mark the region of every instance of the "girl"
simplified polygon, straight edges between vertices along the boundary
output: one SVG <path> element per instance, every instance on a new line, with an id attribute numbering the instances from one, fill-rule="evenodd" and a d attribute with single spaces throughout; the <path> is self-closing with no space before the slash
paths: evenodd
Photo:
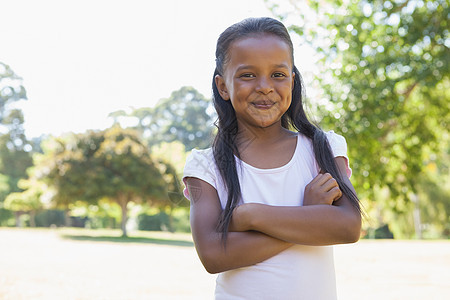
<path id="1" fill-rule="evenodd" d="M 183 180 L 186 186 L 185 195 L 191 202 L 191 227 L 196 250 L 206 270 L 211 273 L 220 273 L 217 278 L 215 296 L 219 299 L 336 299 L 336 292 L 332 248 L 326 245 L 355 242 L 359 239 L 361 217 L 358 199 L 348 178 L 351 174 L 346 153 L 346 143 L 344 138 L 332 132 L 325 133 L 308 121 L 303 108 L 301 76 L 294 64 L 292 42 L 284 25 L 271 18 L 245 19 L 227 29 L 218 38 L 216 53 L 216 68 L 213 79 L 213 102 L 218 115 L 217 132 L 212 148 L 200 151 L 194 150 L 186 162 Z"/>

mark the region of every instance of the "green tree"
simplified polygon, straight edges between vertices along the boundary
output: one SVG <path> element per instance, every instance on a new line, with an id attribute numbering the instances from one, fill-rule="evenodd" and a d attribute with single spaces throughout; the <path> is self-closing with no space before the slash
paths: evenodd
<path id="1" fill-rule="evenodd" d="M 112 112 L 109 116 L 119 123 L 121 118 L 135 119 L 137 123 L 135 127 L 149 143 L 150 147 L 163 142 L 168 142 L 179 141 L 183 143 L 188 151 L 196 147 L 201 148 L 209 147 L 212 139 L 214 116 L 210 101 L 192 87 L 184 87 L 173 92 L 169 98 L 162 99 L 152 108 L 142 108 L 136 109 L 129 114 L 123 111 Z"/>
<path id="2" fill-rule="evenodd" d="M 291 25 L 290 29 L 304 42 L 313 47 L 318 53 L 315 85 L 321 88 L 322 92 L 315 101 L 323 118 L 321 124 L 344 135 L 347 139 L 354 174 L 353 181 L 360 195 L 368 199 L 375 199 L 377 193 L 387 188 L 388 194 L 376 202 L 366 204 L 382 214 L 382 222 L 396 222 L 400 215 L 415 216 L 416 236 L 421 237 L 420 210 L 422 201 L 418 196 L 421 185 L 426 184 L 426 166 L 449 151 L 448 135 L 450 99 L 450 42 L 448 18 L 450 13 L 449 2 L 445 0 L 429 1 L 402 0 L 394 1 L 348 1 L 310 1 L 306 4 L 300 1 L 289 1 L 291 8 L 274 5 L 273 10 Z M 448 222 L 448 210 L 434 222 Z M 435 186 L 445 186 L 445 181 L 438 181 Z M 441 144 L 447 145 L 447 149 L 442 149 Z M 394 212 L 388 219 L 387 212 Z M 402 231 L 407 237 L 411 233 Z M 438 202 L 444 199 L 433 199 Z"/>
<path id="3" fill-rule="evenodd" d="M 0 123 L 4 124 L 3 123 L 3 119 L 8 116 L 9 106 L 13 103 L 20 100 L 26 100 L 27 98 L 25 89 L 22 84 L 22 79 L 7 65 L 1 62 L 0 63 Z"/>
<path id="4" fill-rule="evenodd" d="M 36 178 L 31 179 L 21 179 L 18 184 L 19 188 L 23 190 L 22 192 L 17 192 L 9 194 L 6 198 L 4 202 L 4 207 L 16 213 L 16 225 L 20 224 L 19 218 L 22 213 L 28 213 L 30 217 L 30 227 L 36 227 L 35 218 L 37 212 L 43 208 L 43 205 L 41 201 L 41 198 L 44 194 L 46 190 L 46 186 L 41 182 L 36 180 Z"/>
<path id="5" fill-rule="evenodd" d="M 173 217 L 175 209 L 179 208 L 185 210 L 189 207 L 189 203 L 183 194 L 183 186 L 181 179 L 187 155 L 184 145 L 178 141 L 168 143 L 164 142 L 152 147 L 151 151 L 154 156 L 160 162 L 160 170 L 167 185 L 167 193 L 169 201 L 160 209 L 167 210 L 168 208 L 169 224 L 169 228 L 172 232 L 174 230 Z"/>
<path id="6" fill-rule="evenodd" d="M 24 119 L 22 112 L 15 104 L 19 101 L 27 99 L 26 92 L 22 84 L 22 79 L 7 65 L 0 62 L 0 174 L 7 179 L 8 189 L 0 193 L 0 202 L 3 202 L 7 194 L 21 191 L 17 184 L 20 179 L 26 177 L 26 169 L 32 165 L 31 153 L 32 147 L 25 137 L 23 125 Z"/>
<path id="7" fill-rule="evenodd" d="M 120 206 L 122 213 L 121 229 L 125 237 L 127 233 L 126 226 L 128 215 L 128 206 L 129 202 L 140 203 L 146 202 L 155 205 L 161 202 L 167 201 L 166 185 L 156 163 L 152 158 L 147 147 L 141 141 L 133 130 L 125 130 L 117 126 L 105 131 L 90 131 L 85 134 L 73 135 L 68 138 L 52 140 L 52 150 L 40 156 L 38 166 L 41 179 L 45 180 L 56 192 L 53 198 L 54 203 L 65 206 L 78 201 L 84 201 L 95 205 L 99 201 L 111 201 Z"/>

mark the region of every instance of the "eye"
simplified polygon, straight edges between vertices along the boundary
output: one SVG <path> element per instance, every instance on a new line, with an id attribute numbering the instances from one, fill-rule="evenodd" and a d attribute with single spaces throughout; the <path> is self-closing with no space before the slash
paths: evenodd
<path id="1" fill-rule="evenodd" d="M 283 73 L 281 72 L 275 72 L 272 76 L 276 78 L 280 78 L 285 77 L 287 76 Z"/>
<path id="2" fill-rule="evenodd" d="M 243 78 L 254 78 L 255 76 L 254 74 L 250 73 L 246 73 L 242 74 L 238 77 Z"/>
<path id="3" fill-rule="evenodd" d="M 255 75 L 254 75 L 250 73 L 244 73 L 246 74 L 242 74 L 241 77 L 246 78 L 255 78 Z"/>

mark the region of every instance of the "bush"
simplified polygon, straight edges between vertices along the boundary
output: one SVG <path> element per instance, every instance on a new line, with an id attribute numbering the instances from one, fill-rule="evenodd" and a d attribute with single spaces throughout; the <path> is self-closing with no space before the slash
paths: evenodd
<path id="1" fill-rule="evenodd" d="M 115 229 L 120 228 L 120 222 L 115 219 L 115 218 L 107 216 L 93 216 L 86 219 L 85 226 L 86 228 L 95 229 L 104 228 Z"/>
<path id="2" fill-rule="evenodd" d="M 63 210 L 45 210 L 36 214 L 35 219 L 36 227 L 46 227 L 55 226 L 59 227 L 65 225 L 65 211 Z"/>
<path id="3" fill-rule="evenodd" d="M 144 213 L 139 215 L 137 219 L 138 225 L 138 230 L 151 231 L 161 231 L 184 232 L 190 232 L 189 211 L 185 209 L 180 209 L 172 211 L 172 221 L 168 214 L 162 211 L 156 214 L 150 215 Z"/>
<path id="4" fill-rule="evenodd" d="M 2 208 L 0 208 L 0 226 L 13 226 L 15 225 L 15 221 L 14 214 L 12 211 Z"/>
<path id="5" fill-rule="evenodd" d="M 393 233 L 392 232 L 387 224 L 386 224 L 376 228 L 368 228 L 363 237 L 365 239 L 393 239 L 394 237 Z"/>
<path id="6" fill-rule="evenodd" d="M 185 209 L 183 209 L 175 213 L 174 212 L 173 222 L 174 230 L 177 232 L 191 232 L 189 216 L 189 210 Z"/>
<path id="7" fill-rule="evenodd" d="M 392 239 L 394 238 L 393 234 L 390 230 L 388 225 L 386 224 L 376 229 L 375 232 L 374 237 L 375 235 L 375 239 Z"/>
<path id="8" fill-rule="evenodd" d="M 170 227 L 170 222 L 169 217 L 165 212 L 161 212 L 159 213 L 154 215 L 140 214 L 138 217 L 138 228 L 139 230 L 150 231 L 160 231 L 164 229 L 169 229 Z"/>

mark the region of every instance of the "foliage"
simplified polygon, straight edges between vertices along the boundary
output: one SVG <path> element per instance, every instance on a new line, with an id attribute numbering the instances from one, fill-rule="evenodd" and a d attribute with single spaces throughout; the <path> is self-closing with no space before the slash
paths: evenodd
<path id="1" fill-rule="evenodd" d="M 0 63 L 0 123 L 3 124 L 5 118 L 9 117 L 9 111 L 8 106 L 12 105 L 12 103 L 21 100 L 26 100 L 27 98 L 25 89 L 21 83 L 21 78 L 7 65 L 1 62 Z"/>
<path id="2" fill-rule="evenodd" d="M 9 181 L 9 177 L 5 175 L 1 174 L 0 175 L 0 199 L 5 199 L 7 195 L 8 195 L 10 190 Z"/>
<path id="3" fill-rule="evenodd" d="M 9 210 L 2 208 L 0 208 L 0 226 L 14 226 L 15 223 L 14 218 L 13 212 Z"/>
<path id="4" fill-rule="evenodd" d="M 37 157 L 40 178 L 55 190 L 53 201 L 61 207 L 68 207 L 68 205 L 77 201 L 82 201 L 92 204 L 97 204 L 100 200 L 115 202 L 120 206 L 122 213 L 122 231 L 126 236 L 127 206 L 129 202 L 147 202 L 155 205 L 167 201 L 166 190 L 166 185 L 159 171 L 157 164 L 151 157 L 147 147 L 142 143 L 134 131 L 128 130 L 116 126 L 105 131 L 90 131 L 85 134 L 73 135 L 63 138 L 51 140 L 44 148 L 44 154 Z"/>
<path id="5" fill-rule="evenodd" d="M 85 225 L 85 227 L 97 229 L 98 228 L 120 228 L 120 224 L 122 212 L 120 207 L 117 203 L 109 201 L 106 199 L 102 199 L 95 204 L 90 204 L 79 201 L 75 202 L 71 207 L 71 216 L 79 217 L 83 217 L 87 218 Z"/>
<path id="6" fill-rule="evenodd" d="M 119 111 L 109 114 L 116 122 L 120 122 L 121 118 L 137 120 L 137 125 L 132 127 L 138 130 L 151 146 L 157 145 L 163 142 L 168 142 L 179 141 L 184 144 L 187 151 L 196 147 L 203 148 L 209 147 L 211 141 L 213 129 L 213 112 L 210 101 L 192 87 L 183 87 L 178 90 L 173 92 L 169 98 L 162 99 L 152 108 L 143 108 L 135 109 L 129 115 L 124 111 Z"/>
<path id="7" fill-rule="evenodd" d="M 44 211 L 37 213 L 35 217 L 36 226 L 39 227 L 51 227 L 55 226 L 59 227 L 64 226 L 66 223 L 65 217 L 66 218 L 64 210 L 44 210 Z"/>
<path id="8" fill-rule="evenodd" d="M 450 178 L 449 166 L 450 158 L 450 152 L 446 152 L 442 157 L 438 157 L 434 162 L 427 164 L 425 173 L 421 176 L 419 184 L 419 191 L 420 207 L 422 222 L 426 225 L 424 237 L 434 238 L 443 237 L 450 237 L 450 184 L 449 186 Z M 447 145 L 443 144 L 442 146 L 449 150 L 450 146 L 450 142 Z"/>
<path id="9" fill-rule="evenodd" d="M 22 79 L 7 65 L 0 62 L 0 175 L 2 175 L 2 183 L 7 178 L 7 190 L 4 186 L 0 187 L 0 202 L 4 200 L 7 194 L 20 191 L 17 184 L 20 179 L 26 177 L 26 169 L 32 165 L 31 153 L 32 147 L 25 137 L 23 125 L 24 121 L 22 111 L 16 105 L 18 101 L 27 99 L 26 92 L 22 84 Z"/>
<path id="10" fill-rule="evenodd" d="M 166 231 L 172 229 L 171 231 L 180 232 L 190 232 L 190 227 L 189 220 L 188 211 L 184 209 L 174 211 L 173 221 L 170 216 L 163 211 L 158 212 L 160 213 L 150 215 L 145 213 L 140 214 L 138 217 L 138 229 L 146 231 Z"/>
<path id="11" fill-rule="evenodd" d="M 29 214 L 29 221 L 31 226 L 34 227 L 36 226 L 35 217 L 36 213 L 44 207 L 44 206 L 41 200 L 47 192 L 47 186 L 42 182 L 36 179 L 36 177 L 32 177 L 28 179 L 21 179 L 18 183 L 18 187 L 23 191 L 19 192 L 10 193 L 6 198 L 4 202 L 4 207 L 12 211 L 19 212 L 19 213 L 26 212 Z M 29 168 L 30 172 L 34 170 L 33 168 Z M 20 214 L 16 214 L 16 218 L 20 216 Z"/>
<path id="12" fill-rule="evenodd" d="M 374 238 L 377 239 L 392 239 L 393 237 L 393 235 L 389 228 L 390 227 L 386 224 L 374 230 Z"/>
<path id="13" fill-rule="evenodd" d="M 396 1 L 347 1 L 309 1 L 307 5 L 299 1 L 290 1 L 292 15 L 279 5 L 272 8 L 288 23 L 293 22 L 291 30 L 318 52 L 318 59 L 315 85 L 322 89 L 322 94 L 316 99 L 317 109 L 323 117 L 321 124 L 342 134 L 346 137 L 354 174 L 353 181 L 360 195 L 367 199 L 374 199 L 377 191 L 387 188 L 389 193 L 377 203 L 367 203 L 382 214 L 392 211 L 395 217 L 383 221 L 395 222 L 401 214 L 411 214 L 420 207 L 423 216 L 439 202 L 447 202 L 443 212 L 434 215 L 439 218 L 428 222 L 449 224 L 448 198 L 443 191 L 436 193 L 436 198 L 429 197 L 429 205 L 414 205 L 413 201 L 424 202 L 418 195 L 430 186 L 426 178 L 428 165 L 435 165 L 440 158 L 449 151 L 450 91 L 450 42 L 448 18 L 450 11 L 449 2 L 445 0 L 431 1 L 400 0 Z M 440 190 L 449 182 L 442 178 L 435 178 L 435 190 Z M 448 171 L 448 162 L 441 161 Z"/>
<path id="14" fill-rule="evenodd" d="M 173 167 L 175 171 L 179 175 L 183 173 L 185 163 L 188 153 L 186 152 L 184 144 L 179 141 L 175 141 L 169 143 L 163 142 L 155 146 L 151 147 L 151 153 L 156 157 L 161 160 L 166 162 L 170 162 Z"/>
<path id="15" fill-rule="evenodd" d="M 154 215 L 140 214 L 138 217 L 138 230 L 153 231 L 160 231 L 164 228 L 168 228 L 170 225 L 169 216 L 164 212 L 158 212 L 160 213 Z"/>
<path id="16" fill-rule="evenodd" d="M 164 179 L 167 184 L 167 191 L 171 207 L 188 207 L 189 203 L 183 194 L 183 186 L 181 182 L 181 178 L 183 171 L 187 155 L 184 145 L 178 141 L 168 143 L 164 142 L 151 148 L 152 153 L 156 159 L 160 162 L 160 170 L 163 175 Z"/>
<path id="17" fill-rule="evenodd" d="M 10 193 L 6 198 L 4 203 L 4 207 L 13 211 L 34 211 L 38 210 L 42 208 L 42 204 L 40 200 L 45 191 L 45 185 L 41 182 L 39 182 L 34 178 L 30 179 L 21 179 L 17 185 L 23 190 L 22 192 Z"/>

